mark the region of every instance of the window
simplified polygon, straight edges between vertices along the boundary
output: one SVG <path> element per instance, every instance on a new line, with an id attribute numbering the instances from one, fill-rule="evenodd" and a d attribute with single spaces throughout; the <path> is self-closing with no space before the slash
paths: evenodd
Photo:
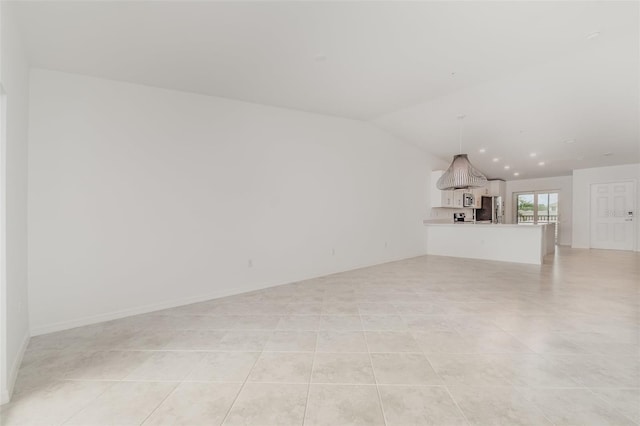
<path id="1" fill-rule="evenodd" d="M 518 193 L 514 194 L 516 210 L 515 215 L 517 224 L 522 225 L 526 225 L 550 223 L 555 225 L 555 238 L 557 244 L 558 232 L 558 217 L 559 195 L 557 191 L 537 191 L 533 192 Z"/>

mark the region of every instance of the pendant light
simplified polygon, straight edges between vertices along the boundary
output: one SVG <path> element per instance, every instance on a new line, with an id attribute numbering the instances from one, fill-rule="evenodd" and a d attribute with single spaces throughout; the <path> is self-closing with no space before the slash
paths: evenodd
<path id="1" fill-rule="evenodd" d="M 439 190 L 449 190 L 475 188 L 482 187 L 487 184 L 487 178 L 468 161 L 467 154 L 462 154 L 462 120 L 466 117 L 463 115 L 457 117 L 460 122 L 459 139 L 460 153 L 454 156 L 450 166 L 438 180 L 436 185 Z"/>

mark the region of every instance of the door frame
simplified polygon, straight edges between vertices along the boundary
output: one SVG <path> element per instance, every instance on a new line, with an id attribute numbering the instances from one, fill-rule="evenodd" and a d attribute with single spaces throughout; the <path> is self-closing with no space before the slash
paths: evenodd
<path id="1" fill-rule="evenodd" d="M 632 238 L 633 236 L 633 242 L 631 251 L 634 252 L 638 251 L 638 225 L 637 221 L 638 215 L 638 199 L 637 195 L 638 187 L 637 188 L 638 182 L 636 179 L 624 179 L 620 180 L 612 180 L 593 182 L 589 183 L 588 194 L 588 221 L 589 249 L 592 249 L 592 237 L 591 233 L 592 225 L 592 190 L 594 185 L 620 183 L 632 183 L 633 187 L 631 192 L 633 197 L 633 206 L 634 216 Z M 629 250 L 620 250 L 624 252 Z"/>
<path id="2" fill-rule="evenodd" d="M 6 180 L 7 176 L 6 159 L 6 145 L 7 111 L 6 92 L 0 82 L 0 405 L 9 401 L 9 367 L 7 364 L 7 334 L 8 330 L 7 321 L 7 305 L 6 242 Z"/>

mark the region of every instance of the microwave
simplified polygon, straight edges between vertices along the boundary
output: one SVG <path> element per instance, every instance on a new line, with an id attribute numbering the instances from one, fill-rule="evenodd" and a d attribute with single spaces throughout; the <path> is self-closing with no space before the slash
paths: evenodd
<path id="1" fill-rule="evenodd" d="M 463 207 L 473 207 L 475 202 L 475 198 L 473 194 L 471 193 L 463 193 Z"/>

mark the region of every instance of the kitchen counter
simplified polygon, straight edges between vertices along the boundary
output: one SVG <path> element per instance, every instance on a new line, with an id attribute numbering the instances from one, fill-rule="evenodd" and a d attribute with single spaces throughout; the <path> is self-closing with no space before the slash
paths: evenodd
<path id="1" fill-rule="evenodd" d="M 500 224 L 484 222 L 474 222 L 470 221 L 460 222 L 452 222 L 450 221 L 446 222 L 430 221 L 426 220 L 422 223 L 427 226 L 460 226 L 469 225 L 484 226 L 507 227 L 519 227 L 526 226 L 539 227 L 546 226 L 546 224 L 532 225 L 534 224 L 528 225 L 504 224 Z"/>
<path id="2" fill-rule="evenodd" d="M 535 264 L 542 264 L 544 256 L 553 253 L 555 249 L 555 230 L 553 224 L 524 225 L 463 222 L 450 222 L 424 221 L 427 237 L 427 254 L 436 255 Z"/>

